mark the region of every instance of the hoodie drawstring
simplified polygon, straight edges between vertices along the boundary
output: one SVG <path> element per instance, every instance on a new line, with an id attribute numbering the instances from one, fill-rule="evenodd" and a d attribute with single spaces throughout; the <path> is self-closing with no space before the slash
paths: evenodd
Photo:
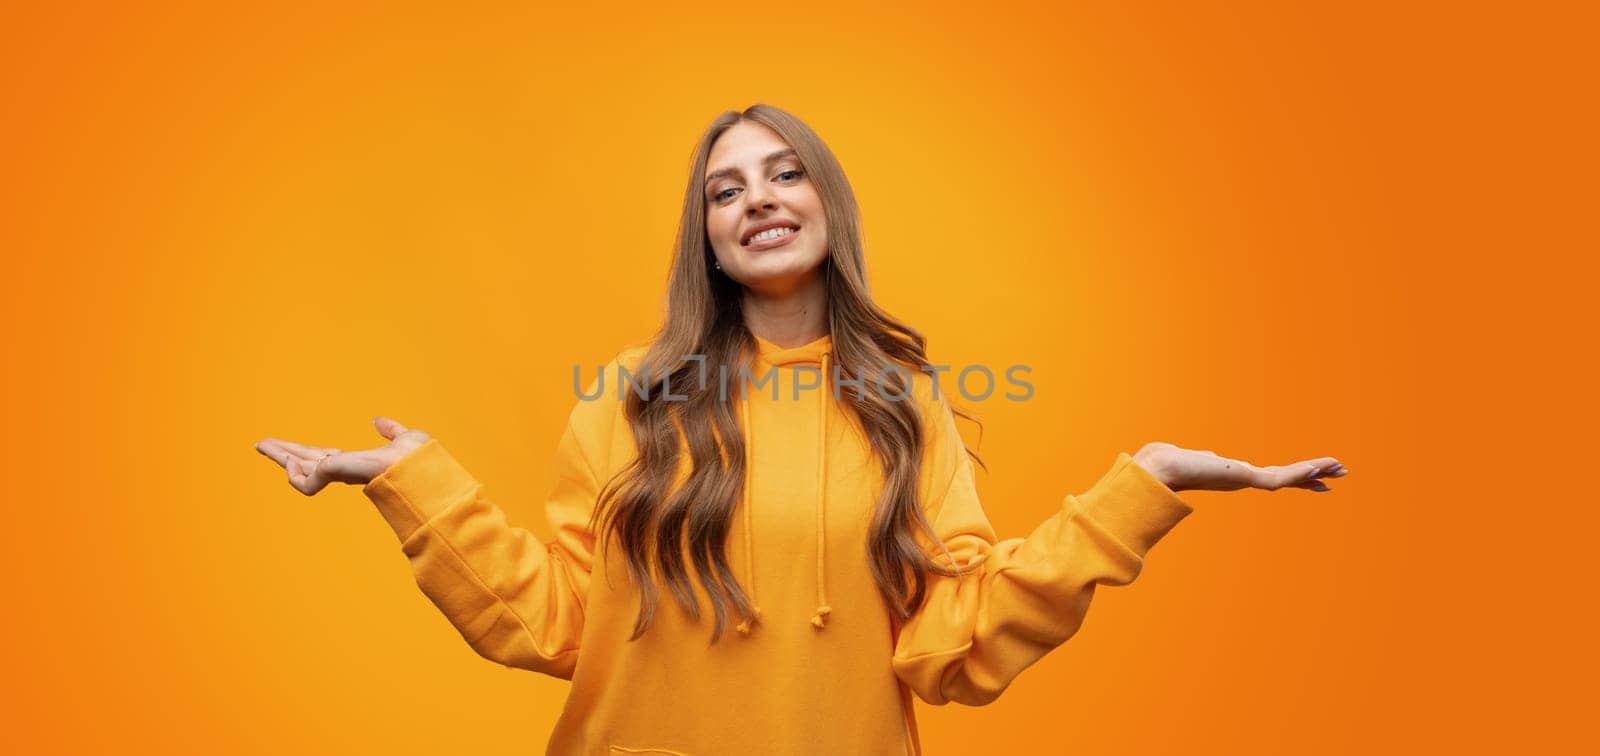
<path id="1" fill-rule="evenodd" d="M 820 630 L 825 627 L 826 617 L 832 612 L 825 594 L 825 567 L 826 535 L 825 528 L 826 486 L 827 420 L 829 401 L 832 391 L 828 371 L 829 353 L 824 353 L 821 358 L 824 395 L 819 399 L 818 440 L 818 474 L 815 506 L 817 530 L 816 542 L 817 568 L 816 582 L 818 606 L 810 623 Z"/>
<path id="2" fill-rule="evenodd" d="M 809 623 L 819 630 L 823 629 L 832 610 L 827 601 L 825 588 L 826 570 L 825 561 L 826 539 L 827 419 L 832 388 L 828 373 L 829 353 L 821 354 L 824 396 L 819 400 L 817 449 L 818 469 L 815 506 L 816 522 L 816 575 L 817 607 Z M 754 624 L 759 623 L 761 612 L 757 598 L 752 521 L 753 428 L 750 421 L 749 398 L 741 386 L 741 403 L 740 410 L 745 449 L 746 473 L 742 498 L 746 560 L 746 573 L 745 584 L 748 588 L 752 610 L 751 615 L 734 627 L 740 634 L 748 636 Z"/>

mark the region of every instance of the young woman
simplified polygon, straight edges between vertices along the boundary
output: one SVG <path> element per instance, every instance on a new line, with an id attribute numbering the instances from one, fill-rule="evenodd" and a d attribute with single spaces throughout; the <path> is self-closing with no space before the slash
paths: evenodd
<path id="1" fill-rule="evenodd" d="M 1326 492 L 1322 479 L 1348 473 L 1330 456 L 1270 468 L 1159 442 L 1122 454 L 1087 492 L 1065 496 L 1060 509 L 1025 538 L 998 541 L 976 496 L 972 461 L 956 429 L 948 387 L 936 382 L 920 333 L 879 309 L 867 288 L 857 204 L 835 156 L 809 127 L 781 109 L 760 105 L 718 117 L 699 142 L 684 205 L 663 328 L 650 343 L 621 351 L 574 407 L 556 455 L 559 476 L 545 506 L 555 537 L 548 545 L 509 523 L 474 478 L 435 438 L 385 417 L 374 420 L 387 445 L 353 453 L 267 438 L 256 449 L 287 469 L 290 484 L 309 496 L 332 482 L 360 484 L 399 538 L 421 588 L 478 653 L 499 663 L 572 680 L 571 695 L 547 747 L 550 754 L 919 754 L 912 699 L 980 705 L 994 700 L 1022 670 L 1077 632 L 1096 587 L 1133 582 L 1152 546 L 1193 510 L 1178 491 L 1297 487 Z"/>

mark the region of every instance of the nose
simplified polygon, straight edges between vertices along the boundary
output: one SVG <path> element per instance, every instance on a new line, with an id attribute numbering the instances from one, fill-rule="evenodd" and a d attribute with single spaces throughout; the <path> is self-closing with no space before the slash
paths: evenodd
<path id="1" fill-rule="evenodd" d="M 747 190 L 745 194 L 747 204 L 746 209 L 747 215 L 754 216 L 775 210 L 777 206 L 776 197 L 770 186 L 764 183 L 759 183 Z"/>

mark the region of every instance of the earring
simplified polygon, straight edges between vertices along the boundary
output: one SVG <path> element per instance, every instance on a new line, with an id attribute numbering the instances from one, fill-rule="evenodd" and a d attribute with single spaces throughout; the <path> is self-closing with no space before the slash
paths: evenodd
<path id="1" fill-rule="evenodd" d="M 719 271 L 723 270 L 720 264 L 720 261 L 718 261 L 714 263 L 714 268 Z"/>

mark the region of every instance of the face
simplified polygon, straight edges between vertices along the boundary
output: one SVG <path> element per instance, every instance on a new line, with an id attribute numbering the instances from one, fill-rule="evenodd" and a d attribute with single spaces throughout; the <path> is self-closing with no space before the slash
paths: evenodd
<path id="1" fill-rule="evenodd" d="M 722 133 L 709 153 L 705 188 L 707 235 L 722 272 L 750 289 L 777 294 L 798 289 L 817 275 L 826 256 L 828 234 L 821 197 L 789 145 L 773 130 L 756 122 L 742 121 Z"/>

